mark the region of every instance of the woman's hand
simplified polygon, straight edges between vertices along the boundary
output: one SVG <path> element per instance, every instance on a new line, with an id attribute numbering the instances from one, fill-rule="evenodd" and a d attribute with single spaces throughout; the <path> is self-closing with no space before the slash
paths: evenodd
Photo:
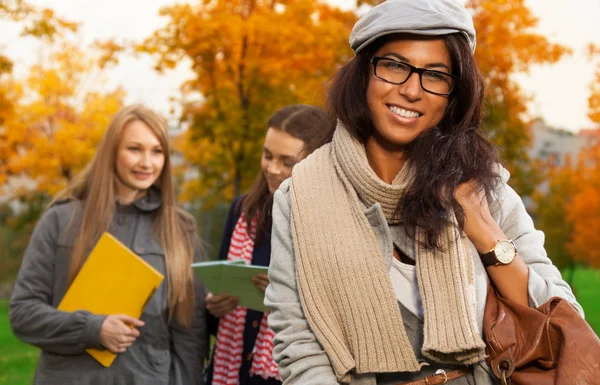
<path id="1" fill-rule="evenodd" d="M 128 347 L 132 345 L 140 333 L 136 328 L 144 326 L 144 322 L 135 318 L 122 314 L 117 315 L 110 315 L 106 317 L 101 326 L 100 333 L 100 342 L 105 348 L 114 353 L 124 353 Z"/>
<path id="2" fill-rule="evenodd" d="M 213 316 L 218 318 L 223 316 L 229 313 L 235 309 L 238 305 L 238 298 L 229 295 L 224 293 L 223 294 L 213 295 L 212 293 L 208 293 L 205 300 L 207 309 Z"/>
<path id="3" fill-rule="evenodd" d="M 455 198 L 462 207 L 465 214 L 465 218 L 464 231 L 468 237 L 478 250 L 480 254 L 484 254 L 490 251 L 495 245 L 498 240 L 506 239 L 506 237 L 501 229 L 492 216 L 489 209 L 488 203 L 483 190 L 478 188 L 475 182 L 471 181 L 459 185 L 455 191 Z"/>
<path id="4" fill-rule="evenodd" d="M 266 273 L 262 273 L 252 278 L 252 281 L 258 289 L 265 293 L 266 289 L 269 284 L 269 281 L 268 276 Z"/>
<path id="5" fill-rule="evenodd" d="M 478 189 L 476 183 L 471 181 L 459 185 L 455 191 L 455 198 L 462 207 L 465 213 L 465 219 L 464 232 L 475 246 L 480 254 L 488 253 L 495 245 L 498 240 L 505 240 L 507 237 L 491 215 L 484 190 Z M 501 295 L 505 298 L 525 306 L 529 306 L 528 285 L 529 270 L 518 254 L 509 265 L 500 265 L 487 267 L 486 270 L 492 282 Z"/>

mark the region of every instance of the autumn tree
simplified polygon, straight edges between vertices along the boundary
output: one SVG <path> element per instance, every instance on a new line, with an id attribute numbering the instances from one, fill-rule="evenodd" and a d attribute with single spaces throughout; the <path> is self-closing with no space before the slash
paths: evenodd
<path id="1" fill-rule="evenodd" d="M 567 214 L 567 219 L 572 223 L 573 229 L 572 236 L 567 244 L 568 249 L 578 261 L 594 268 L 600 268 L 600 238 L 599 234 L 600 228 L 600 141 L 596 141 L 595 144 L 583 150 L 580 154 L 573 181 L 574 191 Z"/>
<path id="2" fill-rule="evenodd" d="M 57 39 L 77 30 L 78 24 L 59 17 L 51 9 L 35 7 L 25 0 L 2 0 L 0 4 L 0 20 L 15 22 L 22 25 L 21 36 L 38 38 L 47 43 L 52 43 Z M 14 133 L 8 133 L 7 122 L 15 118 L 16 110 L 16 101 L 22 97 L 23 87 L 12 76 L 14 64 L 10 58 L 6 56 L 0 51 L 0 186 L 6 182 L 7 170 L 7 160 L 10 155 L 9 141 L 3 140 Z"/>
<path id="3" fill-rule="evenodd" d="M 573 225 L 568 215 L 573 197 L 578 188 L 575 183 L 575 169 L 568 154 L 562 165 L 557 164 L 556 159 L 551 159 L 547 162 L 536 160 L 534 167 L 540 176 L 541 183 L 536 188 L 532 195 L 534 214 L 537 228 L 545 233 L 544 247 L 553 262 L 559 269 L 570 268 L 570 275 L 564 278 L 571 283 L 574 269 L 575 259 L 572 253 L 567 246 L 573 235 Z"/>
<path id="4" fill-rule="evenodd" d="M 477 48 L 475 54 L 478 64 L 484 75 L 487 87 L 485 121 L 486 129 L 499 148 L 501 156 L 512 175 L 511 182 L 521 194 L 529 195 L 536 183 L 526 151 L 530 144 L 530 137 L 525 120 L 526 104 L 528 99 L 514 78 L 515 74 L 528 72 L 533 65 L 555 63 L 564 55 L 569 52 L 568 48 L 551 42 L 545 37 L 535 32 L 538 20 L 527 6 L 525 0 L 469 0 L 467 4 L 474 11 L 474 22 L 477 33 Z"/>
<path id="5" fill-rule="evenodd" d="M 74 32 L 78 29 L 78 24 L 64 19 L 57 16 L 53 10 L 49 8 L 39 8 L 32 5 L 28 2 L 24 0 L 2 0 L 0 3 L 0 20 L 8 20 L 16 22 L 20 22 L 24 23 L 21 34 L 23 36 L 31 36 L 51 42 L 55 41 L 55 38 L 64 36 L 65 33 Z"/>
<path id="6" fill-rule="evenodd" d="M 4 73 L 0 72 L 0 186 L 3 186 L 7 181 L 8 173 L 8 165 L 9 159 L 12 153 L 10 136 L 14 134 L 8 131 L 8 124 L 16 119 L 16 111 L 15 104 L 22 96 L 22 92 L 21 85 L 16 82 L 7 72 Z"/>
<path id="7" fill-rule="evenodd" d="M 101 82 L 101 73 L 95 70 L 93 60 L 73 45 L 63 43 L 40 63 L 35 65 L 30 69 L 29 76 L 22 82 L 13 81 L 10 90 L 10 99 L 13 104 L 13 112 L 5 118 L 0 127 L 0 176 L 24 177 L 35 182 L 35 190 L 50 195 L 65 187 L 71 179 L 91 158 L 99 141 L 111 118 L 122 105 L 123 94 L 121 90 L 110 92 L 96 90 L 90 86 L 90 79 L 97 77 Z"/>
<path id="8" fill-rule="evenodd" d="M 21 36 L 26 36 L 38 38 L 48 43 L 53 43 L 55 39 L 63 37 L 67 34 L 77 30 L 78 24 L 59 17 L 50 8 L 41 8 L 35 7 L 23 0 L 2 0 L 0 3 L 0 20 L 10 21 L 18 23 L 22 25 Z M 2 125 L 3 115 L 9 114 L 13 105 L 10 101 L 7 88 L 4 83 L 9 81 L 8 79 L 13 69 L 13 62 L 0 51 L 0 126 Z"/>
<path id="9" fill-rule="evenodd" d="M 169 6 L 160 10 L 169 22 L 140 45 L 139 50 L 155 55 L 157 59 L 157 69 L 166 70 L 185 60 L 190 63 L 195 75 L 181 87 L 185 102 L 182 120 L 189 128 L 178 144 L 187 161 L 199 170 L 199 178 L 187 181 L 185 198 L 202 197 L 205 205 L 211 205 L 219 201 L 228 200 L 247 189 L 258 171 L 262 140 L 266 131 L 268 118 L 276 109 L 291 103 L 303 103 L 321 104 L 324 99 L 322 85 L 333 75 L 337 68 L 353 56 L 347 40 L 356 16 L 315 0 L 214 0 Z M 199 96 L 192 102 L 194 94 Z"/>
<path id="10" fill-rule="evenodd" d="M 561 179 L 555 178 L 555 183 L 565 194 L 553 194 L 551 190 L 546 196 L 554 201 L 545 210 L 555 216 L 554 226 L 551 221 L 546 232 L 550 231 L 547 243 L 559 247 L 563 253 L 571 255 L 576 262 L 596 268 L 600 268 L 600 239 L 599 234 L 600 226 L 600 132 L 598 137 L 590 142 L 590 146 L 582 150 L 575 166 L 570 169 L 565 168 L 561 170 L 561 174 L 570 176 Z M 590 60 L 597 63 L 594 81 L 590 84 L 591 92 L 589 99 L 589 116 L 592 121 L 600 124 L 600 48 L 590 43 L 588 50 Z"/>

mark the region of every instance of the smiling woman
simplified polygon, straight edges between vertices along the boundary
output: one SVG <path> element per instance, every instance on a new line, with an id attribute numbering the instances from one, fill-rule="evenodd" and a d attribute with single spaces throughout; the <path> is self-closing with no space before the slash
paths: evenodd
<path id="1" fill-rule="evenodd" d="M 518 195 L 508 186 L 508 172 L 498 164 L 497 151 L 482 131 L 484 82 L 473 57 L 476 39 L 472 16 L 461 0 L 388 0 L 372 8 L 354 26 L 349 40 L 356 56 L 337 72 L 330 86 L 329 103 L 339 122 L 331 141 L 295 167 L 291 178 L 283 183 L 274 195 L 273 211 L 272 254 L 265 305 L 272 309 L 268 324 L 277 333 L 273 355 L 285 384 L 328 385 L 343 383 L 366 385 L 447 384 L 493 384 L 481 331 L 489 280 L 503 297 L 515 303 L 537 307 L 554 295 L 565 298 L 581 311 L 570 289 L 547 257 L 543 247 L 543 236 L 536 230 Z"/>
<path id="2" fill-rule="evenodd" d="M 93 159 L 65 190 L 59 194 L 39 221 L 32 235 L 16 281 L 10 304 L 10 321 L 14 334 L 20 339 L 41 349 L 34 383 L 47 385 L 106 384 L 106 377 L 119 384 L 143 385 L 147 384 L 176 385 L 201 384 L 206 341 L 205 328 L 204 292 L 194 277 L 190 264 L 201 257 L 193 220 L 175 205 L 175 200 L 166 121 L 155 113 L 140 104 L 122 108 L 111 121 Z M 81 310 L 70 313 L 56 310 L 58 305 L 92 248 L 103 233 L 108 231 L 163 275 L 165 279 L 148 302 L 139 320 L 123 314 L 94 314 Z M 106 369 L 84 351 L 88 348 L 105 349 L 118 354 L 113 364 Z"/>
<path id="3" fill-rule="evenodd" d="M 269 128 L 266 135 L 263 148 L 263 154 L 261 160 L 261 170 L 264 176 L 267 181 L 269 193 L 273 194 L 282 182 L 289 176 L 294 165 L 301 159 L 299 156 L 302 152 L 304 141 L 278 128 Z"/>
<path id="4" fill-rule="evenodd" d="M 268 122 L 261 161 L 261 170 L 249 192 L 233 201 L 229 213 L 218 259 L 243 260 L 249 264 L 269 266 L 271 256 L 270 241 L 271 217 L 271 198 L 282 182 L 291 175 L 295 165 L 323 144 L 331 140 L 334 125 L 327 113 L 317 107 L 301 104 L 284 107 L 274 113 Z M 277 367 L 272 358 L 273 333 L 267 326 L 267 314 L 237 306 L 237 299 L 226 294 L 215 295 L 209 294 L 206 299 L 210 332 L 217 336 L 214 353 L 206 374 L 207 384 L 276 385 L 281 383 Z M 264 292 L 269 282 L 267 275 L 259 275 L 252 280 L 257 288 Z"/>

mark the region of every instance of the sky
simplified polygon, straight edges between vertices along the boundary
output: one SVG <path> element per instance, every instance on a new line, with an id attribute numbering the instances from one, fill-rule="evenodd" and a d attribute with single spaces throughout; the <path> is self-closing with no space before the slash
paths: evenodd
<path id="1" fill-rule="evenodd" d="M 538 32 L 548 37 L 551 41 L 564 44 L 573 49 L 573 54 L 550 66 L 534 66 L 528 74 L 520 74 L 517 78 L 521 86 L 532 98 L 529 104 L 529 117 L 542 117 L 549 125 L 574 131 L 595 126 L 587 117 L 587 99 L 590 93 L 589 86 L 593 79 L 594 67 L 587 59 L 584 53 L 585 46 L 592 41 L 600 46 L 600 0 L 527 0 L 528 6 L 539 19 Z M 80 22 L 81 26 L 76 41 L 84 46 L 98 39 L 112 38 L 134 40 L 141 40 L 166 22 L 157 15 L 160 7 L 177 2 L 172 0 L 30 0 L 31 4 L 53 8 L 61 17 Z M 162 75 L 157 74 L 152 68 L 153 60 L 147 57 L 142 59 L 124 58 L 118 66 L 110 71 L 102 86 L 109 89 L 120 85 L 128 92 L 127 103 L 142 102 L 164 114 L 177 113 L 177 109 L 170 99 L 179 97 L 179 87 L 183 81 L 191 77 L 191 72 L 184 62 L 174 70 Z M 39 59 L 41 45 L 32 39 L 19 37 L 19 29 L 12 23 L 0 22 L 0 50 L 14 61 L 16 76 L 25 76 L 28 67 Z M 344 8 L 352 7 L 356 0 L 328 0 Z"/>

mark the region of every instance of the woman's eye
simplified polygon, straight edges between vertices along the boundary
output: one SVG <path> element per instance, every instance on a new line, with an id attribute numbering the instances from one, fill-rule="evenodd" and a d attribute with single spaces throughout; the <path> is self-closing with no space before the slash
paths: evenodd
<path id="1" fill-rule="evenodd" d="M 436 72 L 427 72 L 427 71 L 423 73 L 423 76 L 430 80 L 438 81 L 439 80 L 446 80 L 447 78 L 446 76 L 440 73 Z"/>
<path id="2" fill-rule="evenodd" d="M 156 154 L 162 154 L 163 152 L 163 150 L 161 149 L 155 149 L 154 152 Z"/>
<path id="3" fill-rule="evenodd" d="M 408 69 L 408 67 L 402 63 L 397 62 L 389 60 L 391 61 L 385 61 L 385 67 L 390 70 L 397 71 L 407 71 Z"/>
<path id="4" fill-rule="evenodd" d="M 128 150 L 133 151 L 139 151 L 139 148 L 135 147 L 131 147 L 129 148 L 128 149 Z"/>
<path id="5" fill-rule="evenodd" d="M 288 168 L 292 168 L 294 167 L 296 163 L 294 162 L 284 162 L 284 166 Z"/>

